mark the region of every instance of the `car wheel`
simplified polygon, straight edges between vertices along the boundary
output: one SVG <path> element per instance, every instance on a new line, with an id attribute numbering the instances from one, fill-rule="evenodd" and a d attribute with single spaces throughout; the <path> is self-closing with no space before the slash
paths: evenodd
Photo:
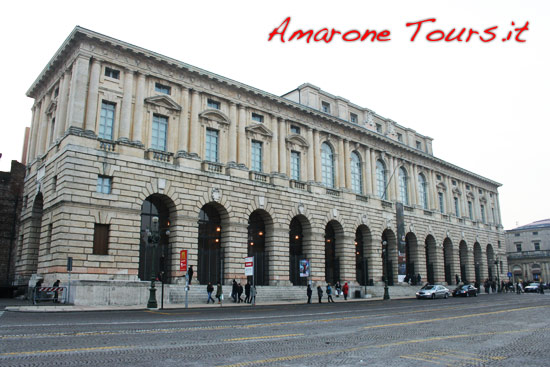
<path id="1" fill-rule="evenodd" d="M 433 293 L 431 298 L 433 299 L 437 298 L 436 297 L 435 293 Z"/>
<path id="2" fill-rule="evenodd" d="M 475 292 L 474 295 L 474 297 L 477 297 L 477 292 Z"/>
<path id="3" fill-rule="evenodd" d="M 469 297 L 470 295 L 467 291 L 466 293 L 466 297 Z"/>
<path id="4" fill-rule="evenodd" d="M 449 293 L 445 293 L 444 298 L 447 299 L 449 295 L 447 294 Z"/>

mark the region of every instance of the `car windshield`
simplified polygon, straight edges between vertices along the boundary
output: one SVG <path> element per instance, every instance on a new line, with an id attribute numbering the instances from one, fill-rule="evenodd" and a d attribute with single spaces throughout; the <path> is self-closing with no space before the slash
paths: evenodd
<path id="1" fill-rule="evenodd" d="M 539 283 L 530 283 L 529 286 L 534 286 L 538 287 L 539 285 Z"/>
<path id="2" fill-rule="evenodd" d="M 461 289 L 466 290 L 468 290 L 469 286 L 465 285 L 466 286 L 462 286 Z"/>
<path id="3" fill-rule="evenodd" d="M 431 285 L 426 285 L 428 286 L 423 287 L 423 290 L 431 290 L 435 289 L 435 286 Z"/>

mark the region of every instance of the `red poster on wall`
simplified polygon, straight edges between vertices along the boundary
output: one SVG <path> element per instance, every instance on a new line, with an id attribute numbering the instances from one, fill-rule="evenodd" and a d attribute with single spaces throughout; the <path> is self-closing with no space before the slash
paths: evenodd
<path id="1" fill-rule="evenodd" d="M 180 253 L 180 271 L 187 271 L 187 251 L 189 250 L 181 250 Z"/>

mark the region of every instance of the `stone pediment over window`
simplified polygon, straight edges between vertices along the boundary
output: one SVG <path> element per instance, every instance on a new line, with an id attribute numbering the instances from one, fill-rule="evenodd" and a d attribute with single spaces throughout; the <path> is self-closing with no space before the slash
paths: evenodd
<path id="1" fill-rule="evenodd" d="M 56 109 L 57 103 L 57 99 L 55 99 L 51 101 L 46 110 L 46 115 L 53 115 Z"/>
<path id="2" fill-rule="evenodd" d="M 485 196 L 481 196 L 480 198 L 480 202 L 484 204 L 488 203 L 487 202 L 487 200 Z"/>
<path id="3" fill-rule="evenodd" d="M 442 190 L 445 191 L 447 190 L 445 189 L 447 189 L 445 184 L 441 182 L 439 182 L 436 186 L 437 188 Z"/>
<path id="4" fill-rule="evenodd" d="M 306 139 L 300 135 L 296 134 L 291 134 L 293 135 L 289 135 L 286 139 L 286 142 L 290 144 L 295 144 L 293 145 L 301 146 L 307 148 L 309 147 L 309 145 Z"/>
<path id="5" fill-rule="evenodd" d="M 468 198 L 474 200 L 475 198 L 474 194 L 472 192 L 468 192 L 467 195 Z"/>
<path id="6" fill-rule="evenodd" d="M 227 115 L 220 111 L 218 110 L 210 109 L 200 113 L 199 116 L 200 118 L 208 120 L 217 122 L 223 124 L 230 124 L 230 120 Z"/>
<path id="7" fill-rule="evenodd" d="M 271 130 L 270 130 L 262 124 L 261 123 L 257 123 L 257 124 L 250 125 L 246 127 L 246 131 L 249 133 L 253 133 L 269 137 L 272 137 L 273 134 L 272 134 Z"/>
<path id="8" fill-rule="evenodd" d="M 454 187 L 452 190 L 453 193 L 457 195 L 461 195 L 462 193 L 459 188 Z"/>
<path id="9" fill-rule="evenodd" d="M 173 100 L 173 99 L 168 96 L 164 95 L 159 95 L 157 96 L 156 96 L 145 98 L 145 103 L 152 104 L 152 105 L 165 108 L 169 110 L 177 111 L 181 111 L 182 107 Z"/>

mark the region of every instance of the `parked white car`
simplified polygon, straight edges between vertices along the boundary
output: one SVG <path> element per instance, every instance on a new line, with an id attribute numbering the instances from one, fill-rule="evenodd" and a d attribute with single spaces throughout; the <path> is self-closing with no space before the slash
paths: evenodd
<path id="1" fill-rule="evenodd" d="M 420 289 L 416 294 L 416 299 L 427 298 L 433 299 L 438 298 L 445 298 L 445 299 L 449 297 L 451 293 L 449 289 L 444 286 L 440 285 L 426 285 Z"/>

